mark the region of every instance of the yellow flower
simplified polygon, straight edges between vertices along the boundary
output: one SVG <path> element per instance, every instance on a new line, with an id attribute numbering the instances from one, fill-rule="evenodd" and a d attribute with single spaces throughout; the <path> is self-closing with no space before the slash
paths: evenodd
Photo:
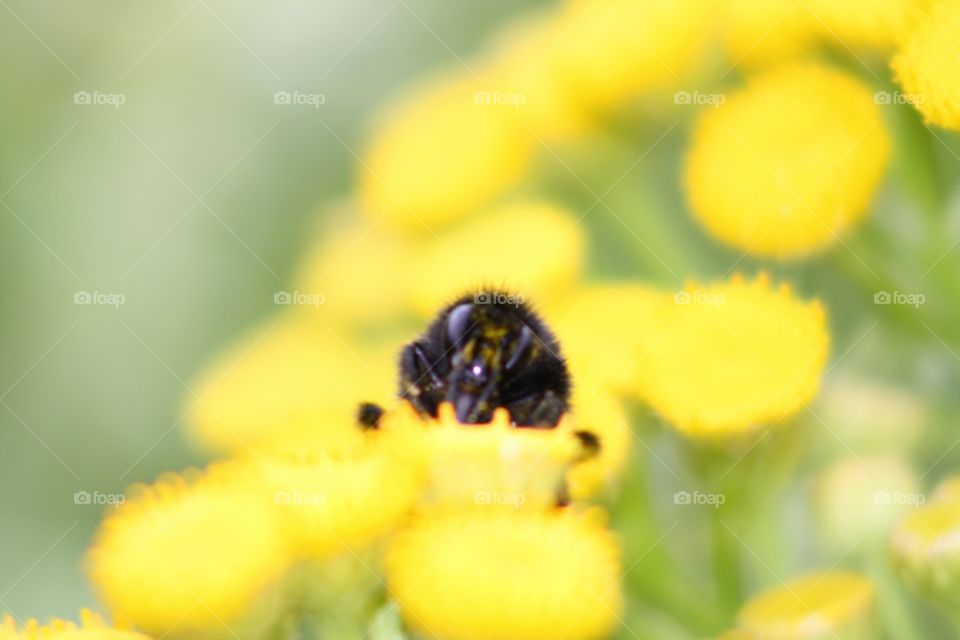
<path id="1" fill-rule="evenodd" d="M 707 438 L 732 436 L 774 423 L 795 413 L 814 396 L 827 355 L 829 339 L 823 310 L 817 302 L 806 303 L 797 299 L 786 285 L 775 289 L 762 274 L 757 280 L 746 281 L 736 276 L 732 281 L 701 289 L 694 286 L 664 299 L 665 329 L 649 336 L 639 356 L 638 371 L 640 394 L 673 425 L 688 435 Z"/>
<path id="2" fill-rule="evenodd" d="M 519 638 L 526 640 L 585 640 L 605 637 L 613 628 L 622 609 L 619 553 L 612 536 L 587 514 L 562 511 L 543 512 L 524 510 L 450 513 L 424 518 L 398 533 L 391 542 L 385 561 L 389 588 L 400 607 L 401 614 L 411 626 L 441 640 L 515 640 Z"/>
<path id="3" fill-rule="evenodd" d="M 288 570 L 290 559 L 282 533 L 276 524 L 274 505 L 242 484 L 228 481 L 220 474 L 206 475 L 193 480 L 171 474 L 152 485 L 136 488 L 134 495 L 103 521 L 88 555 L 88 570 L 95 588 L 110 609 L 151 632 L 186 631 L 222 632 L 245 614 L 268 601 L 269 588 Z"/>
<path id="4" fill-rule="evenodd" d="M 956 37 L 960 29 L 960 5 L 953 1 L 937 0 L 926 14 L 919 19 L 906 33 L 892 62 L 892 66 L 899 83 L 912 98 L 913 103 L 923 116 L 926 122 L 954 130 L 960 130 L 960 40 Z"/>
<path id="5" fill-rule="evenodd" d="M 584 108 L 577 93 L 550 53 L 560 46 L 567 35 L 560 19 L 561 11 L 551 10 L 515 21 L 494 38 L 480 70 L 491 101 L 498 101 L 508 108 L 514 108 L 517 116 L 526 128 L 537 138 L 549 140 L 569 138 L 589 130 L 593 120 Z"/>
<path id="6" fill-rule="evenodd" d="M 598 389 L 612 389 L 619 392 L 632 391 L 637 373 L 638 362 L 628 355 L 636 352 L 644 336 L 657 330 L 660 324 L 662 293 L 640 284 L 628 283 L 591 284 L 575 290 L 560 298 L 557 303 L 548 307 L 545 314 L 548 323 L 556 332 L 574 379 L 579 384 L 588 381 L 591 386 Z"/>
<path id="7" fill-rule="evenodd" d="M 877 50 L 883 50 L 891 47 L 908 26 L 927 0 L 804 0 L 804 4 L 813 16 L 813 26 L 819 29 L 823 38 L 828 42 L 836 43 L 845 48 Z"/>
<path id="8" fill-rule="evenodd" d="M 871 582 L 857 575 L 841 571 L 801 578 L 756 596 L 743 607 L 738 617 L 740 627 L 747 637 L 768 640 L 827 640 L 835 638 L 846 640 L 870 640 L 876 637 L 872 620 L 876 614 L 874 610 L 875 592 Z"/>
<path id="9" fill-rule="evenodd" d="M 0 626 L 0 640 L 149 640 L 147 636 L 127 629 L 121 625 L 110 626 L 104 622 L 100 616 L 88 610 L 82 610 L 81 615 L 81 620 L 79 625 L 71 621 L 55 619 L 43 625 L 32 619 L 28 621 L 19 629 L 11 617 L 6 615 Z"/>
<path id="10" fill-rule="evenodd" d="M 627 464 L 632 441 L 632 435 L 627 414 L 619 400 L 610 396 L 606 390 L 596 388 L 587 380 L 575 381 L 572 403 L 572 416 L 567 419 L 575 432 L 585 432 L 599 438 L 599 450 L 593 455 L 588 454 L 570 469 L 567 476 L 570 497 L 576 500 L 584 500 L 613 485 Z"/>
<path id="11" fill-rule="evenodd" d="M 734 247 L 759 255 L 793 259 L 824 248 L 863 216 L 886 170 L 891 144 L 871 91 L 852 76 L 823 66 L 810 64 L 777 69 L 754 78 L 747 88 L 729 96 L 719 108 L 705 108 L 696 124 L 686 159 L 684 181 L 692 212 L 711 234 Z"/>
<path id="12" fill-rule="evenodd" d="M 555 65 L 561 78 L 566 78 L 569 95 L 589 107 L 607 110 L 618 107 L 640 93 L 676 85 L 698 60 L 708 36 L 712 17 L 699 0 L 573 0 L 567 2 L 559 19 L 558 31 L 563 35 L 555 39 L 554 46 L 543 53 L 545 63 Z"/>
<path id="13" fill-rule="evenodd" d="M 905 581 L 921 594 L 946 605 L 954 611 L 960 603 L 960 500 L 956 494 L 956 480 L 946 482 L 937 489 L 931 502 L 917 509 L 908 512 L 892 533 L 890 544 L 894 562 Z"/>
<path id="14" fill-rule="evenodd" d="M 393 355 L 369 353 L 347 343 L 343 330 L 330 327 L 306 314 L 290 314 L 281 317 L 243 337 L 208 368 L 195 386 L 197 397 L 190 397 L 189 433 L 195 441 L 214 451 L 236 451 L 280 441 L 320 441 L 328 445 L 335 443 L 352 444 L 359 435 L 354 421 L 357 405 L 363 401 L 382 401 L 393 396 L 395 383 Z"/>
<path id="15" fill-rule="evenodd" d="M 488 287 L 488 293 L 520 292 L 529 301 L 545 301 L 567 290 L 579 275 L 584 260 L 585 240 L 582 230 L 571 213 L 548 203 L 532 201 L 512 203 L 492 209 L 465 221 L 438 237 L 416 257 L 410 278 L 414 286 L 412 301 L 416 309 L 424 315 L 432 315 L 445 304 L 467 290 Z"/>
<path id="16" fill-rule="evenodd" d="M 757 67 L 791 58 L 811 49 L 815 42 L 813 30 L 814 20 L 803 3 L 796 0 L 720 0 L 720 29 L 729 58 L 733 64 L 749 67 Z"/>
<path id="17" fill-rule="evenodd" d="M 364 210 L 371 221 L 382 221 L 391 226 L 428 234 L 435 227 L 455 219 L 486 203 L 510 187 L 526 172 L 535 148 L 534 139 L 516 117 L 515 109 L 485 99 L 483 92 L 489 90 L 472 77 L 445 76 L 431 80 L 394 106 L 374 131 L 359 168 L 359 191 Z"/>
<path id="18" fill-rule="evenodd" d="M 340 554 L 356 554 L 391 530 L 410 511 L 421 495 L 422 476 L 418 460 L 400 447 L 387 433 L 370 433 L 357 445 L 342 452 L 309 445 L 282 447 L 246 458 L 224 472 L 239 474 L 249 485 L 248 491 L 262 496 L 276 505 L 275 519 L 282 525 L 292 548 L 300 556 L 317 559 L 325 559 Z"/>
<path id="19" fill-rule="evenodd" d="M 370 324 L 392 320 L 409 311 L 407 300 L 408 278 L 404 268 L 413 257 L 417 244 L 405 235 L 391 231 L 377 222 L 355 218 L 353 209 L 336 209 L 331 214 L 336 220 L 335 224 L 325 224 L 317 235 L 317 241 L 300 268 L 295 287 L 296 291 L 322 296 L 322 304 L 315 306 L 308 304 L 297 305 L 297 310 L 316 312 L 319 322 L 331 325 L 356 327 L 359 323 Z"/>
<path id="20" fill-rule="evenodd" d="M 580 442 L 573 434 L 566 420 L 553 429 L 519 428 L 511 425 L 508 413 L 503 408 L 496 411 L 490 424 L 464 425 L 458 422 L 450 405 L 442 404 L 437 419 L 424 421 L 405 404 L 385 415 L 380 424 L 380 431 L 397 437 L 420 458 L 427 474 L 424 507 L 433 510 L 547 509 L 554 506 L 562 492 L 565 473 L 582 453 Z"/>

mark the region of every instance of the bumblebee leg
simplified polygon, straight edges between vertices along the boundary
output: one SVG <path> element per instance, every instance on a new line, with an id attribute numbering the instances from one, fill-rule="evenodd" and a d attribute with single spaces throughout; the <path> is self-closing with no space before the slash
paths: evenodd
<path id="1" fill-rule="evenodd" d="M 437 410 L 436 390 L 442 388 L 442 382 L 434 372 L 429 359 L 419 343 L 414 342 L 407 345 L 403 350 L 400 360 L 400 387 L 399 396 L 409 402 L 418 413 L 435 417 Z"/>
<path id="2" fill-rule="evenodd" d="M 540 395 L 531 395 L 509 404 L 507 407 L 515 424 L 524 427 L 549 428 L 555 427 L 567 409 L 566 401 L 553 391 L 548 391 Z"/>
<path id="3" fill-rule="evenodd" d="M 374 430 L 378 428 L 380 419 L 384 413 L 384 409 L 375 403 L 363 402 L 357 407 L 356 417 L 358 425 L 365 430 Z"/>

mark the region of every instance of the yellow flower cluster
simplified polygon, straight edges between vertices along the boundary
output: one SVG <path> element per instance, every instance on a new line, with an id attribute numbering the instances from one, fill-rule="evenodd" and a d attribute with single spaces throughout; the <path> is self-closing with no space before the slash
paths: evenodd
<path id="1" fill-rule="evenodd" d="M 956 35 L 960 27 L 960 6 L 955 1 L 937 0 L 931 7 L 904 35 L 892 64 L 898 80 L 927 122 L 956 131 L 960 129 L 960 44 Z"/>
<path id="2" fill-rule="evenodd" d="M 46 624 L 41 625 L 37 620 L 31 619 L 20 627 L 11 616 L 5 616 L 0 623 L 0 640 L 150 640 L 147 636 L 120 626 L 109 626 L 99 616 L 88 610 L 82 610 L 80 624 L 69 621 L 55 619 Z"/>
<path id="3" fill-rule="evenodd" d="M 297 563 L 360 554 L 397 525 L 419 500 L 422 476 L 419 465 L 390 436 L 361 436 L 353 444 L 327 447 L 301 442 L 263 448 L 232 461 L 216 464 L 205 471 L 166 475 L 152 485 L 134 487 L 128 500 L 105 519 L 88 555 L 89 575 L 109 608 L 144 628 L 161 635 L 173 631 L 229 631 L 230 625 L 256 614 L 269 617 L 286 573 Z"/>
<path id="4" fill-rule="evenodd" d="M 758 595 L 744 605 L 738 616 L 738 629 L 723 637 L 750 640 L 827 640 L 831 638 L 842 638 L 846 640 L 870 640 L 877 637 L 875 599 L 875 589 L 867 579 L 855 574 L 843 572 L 830 572 L 800 578 Z"/>
<path id="5" fill-rule="evenodd" d="M 710 17 L 697 0 L 569 0 L 554 10 L 527 17 L 507 27 L 466 71 L 441 73 L 397 101 L 380 118 L 360 161 L 358 190 L 364 213 L 373 221 L 383 221 L 394 228 L 423 233 L 488 205 L 515 185 L 528 173 L 537 152 L 554 140 L 583 132 L 598 114 L 616 109 L 637 95 L 673 84 L 692 67 L 707 37 Z"/>

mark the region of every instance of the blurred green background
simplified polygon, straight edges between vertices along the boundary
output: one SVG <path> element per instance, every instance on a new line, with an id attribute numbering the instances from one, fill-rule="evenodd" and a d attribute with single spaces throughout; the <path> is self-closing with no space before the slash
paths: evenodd
<path id="1" fill-rule="evenodd" d="M 325 202 L 348 194 L 367 122 L 396 90 L 428 71 L 468 59 L 506 19 L 536 5 L 531 2 L 444 3 L 433 0 L 247 3 L 203 0 L 149 4 L 0 0 L 0 70 L 4 97 L 0 119 L 0 606 L 20 617 L 74 616 L 77 608 L 94 604 L 81 573 L 81 557 L 104 506 L 77 503 L 76 495 L 113 496 L 129 485 L 203 460 L 182 438 L 181 420 L 196 371 L 239 333 L 274 312 L 273 293 L 288 286 Z M 855 376 L 895 385 L 930 412 L 932 425 L 910 456 L 927 487 L 960 464 L 957 433 L 960 333 L 954 312 L 960 299 L 960 193 L 960 143 L 957 136 L 924 127 L 909 104 L 884 107 L 895 142 L 890 175 L 868 219 L 830 250 L 812 259 L 786 265 L 759 262 L 710 240 L 687 213 L 677 177 L 690 120 L 697 112 L 653 101 L 628 112 L 592 137 L 544 154 L 532 187 L 586 212 L 591 277 L 640 277 L 675 288 L 689 277 L 721 277 L 762 268 L 825 302 L 831 327 L 833 361 L 827 378 Z M 751 585 L 774 582 L 762 564 L 775 556 L 777 576 L 844 559 L 816 553 L 803 482 L 830 458 L 848 454 L 842 442 L 820 431 L 822 448 L 774 515 L 793 536 L 752 568 Z M 670 498 L 690 481 L 666 473 L 667 464 L 681 468 L 676 436 L 654 428 L 643 432 L 636 475 L 627 481 L 619 518 L 632 518 L 641 472 L 653 477 L 655 511 L 676 510 Z M 838 61 L 878 90 L 893 90 L 884 61 Z M 697 553 L 677 553 L 688 566 L 705 557 L 702 529 L 686 525 L 670 536 L 674 549 L 687 545 Z M 925 295 L 922 307 L 873 304 L 880 291 Z M 323 95 L 323 105 L 274 103 L 275 92 Z M 803 418 L 815 430 L 842 426 L 817 424 L 830 410 L 818 408 Z M 725 88 L 740 81 L 736 72 L 717 74 L 716 84 Z M 124 304 L 76 304 L 86 294 Z M 627 535 L 649 523 L 616 521 Z"/>
<path id="2" fill-rule="evenodd" d="M 0 5 L 0 131 L 0 608 L 21 617 L 75 616 L 78 607 L 94 604 L 80 572 L 80 559 L 104 507 L 74 503 L 74 492 L 117 494 L 127 485 L 200 460 L 184 441 L 179 423 L 193 374 L 232 337 L 274 310 L 273 293 L 287 285 L 323 201 L 351 188 L 355 151 L 369 115 L 401 84 L 426 70 L 467 57 L 517 3 L 501 0 L 457 5 L 431 0 L 287 1 L 264 3 L 211 0 L 140 3 L 1 0 Z M 322 106 L 274 104 L 277 91 L 324 95 Z M 121 306 L 74 304 L 78 292 L 123 295 Z M 76 92 L 105 95 L 121 94 L 123 105 L 74 103 Z"/>

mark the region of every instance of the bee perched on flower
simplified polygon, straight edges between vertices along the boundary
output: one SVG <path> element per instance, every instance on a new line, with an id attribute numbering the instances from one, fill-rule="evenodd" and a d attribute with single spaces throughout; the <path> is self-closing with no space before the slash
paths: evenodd
<path id="1" fill-rule="evenodd" d="M 410 403 L 421 415 L 436 418 L 441 402 L 451 402 L 459 422 L 469 424 L 488 423 L 499 406 L 508 409 L 513 425 L 539 427 L 554 427 L 568 408 L 571 383 L 556 337 L 520 295 L 480 291 L 463 296 L 443 309 L 421 337 L 404 347 L 400 357 L 400 397 Z M 366 426 L 373 426 L 381 413 L 371 405 L 361 405 L 360 422 Z"/>

